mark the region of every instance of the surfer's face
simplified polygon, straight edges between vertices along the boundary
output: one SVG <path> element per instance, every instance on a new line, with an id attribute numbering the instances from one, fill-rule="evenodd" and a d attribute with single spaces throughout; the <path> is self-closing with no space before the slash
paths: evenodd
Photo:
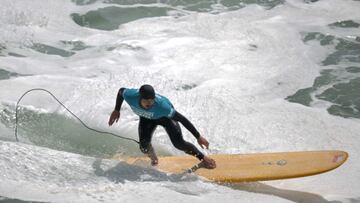
<path id="1" fill-rule="evenodd" d="M 144 109 L 148 109 L 151 108 L 151 107 L 154 103 L 154 99 L 141 99 L 140 101 L 141 105 Z"/>

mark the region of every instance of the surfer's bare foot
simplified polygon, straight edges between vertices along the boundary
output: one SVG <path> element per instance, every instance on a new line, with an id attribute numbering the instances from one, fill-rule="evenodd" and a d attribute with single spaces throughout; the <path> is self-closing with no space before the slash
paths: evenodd
<path id="1" fill-rule="evenodd" d="M 149 151 L 148 156 L 151 160 L 151 165 L 153 166 L 157 166 L 158 164 L 158 159 L 156 154 L 153 148 L 151 146 L 151 149 Z"/>
<path id="2" fill-rule="evenodd" d="M 216 164 L 215 160 L 211 159 L 210 157 L 204 156 L 203 160 L 202 161 L 201 163 L 200 161 L 199 167 L 210 169 L 212 169 L 216 168 Z"/>
<path id="3" fill-rule="evenodd" d="M 156 158 L 151 160 L 151 165 L 153 166 L 157 166 L 158 164 L 158 159 Z"/>

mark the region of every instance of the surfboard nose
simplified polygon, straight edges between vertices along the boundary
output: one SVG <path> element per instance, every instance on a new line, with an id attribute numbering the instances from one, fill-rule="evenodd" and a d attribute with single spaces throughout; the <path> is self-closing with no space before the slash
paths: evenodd
<path id="1" fill-rule="evenodd" d="M 337 151 L 335 155 L 333 157 L 332 161 L 333 163 L 337 163 L 341 165 L 343 163 L 348 159 L 349 155 L 347 152 L 343 151 Z"/>

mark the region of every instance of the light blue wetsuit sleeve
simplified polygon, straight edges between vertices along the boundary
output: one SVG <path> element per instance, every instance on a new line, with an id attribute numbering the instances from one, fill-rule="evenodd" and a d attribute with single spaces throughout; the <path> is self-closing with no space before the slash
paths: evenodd
<path id="1" fill-rule="evenodd" d="M 125 88 L 122 93 L 123 98 L 127 97 L 128 95 L 129 97 L 129 91 L 128 90 L 130 89 L 126 88 Z"/>
<path id="2" fill-rule="evenodd" d="M 125 100 L 132 96 L 138 92 L 138 89 L 133 89 L 125 88 L 123 91 L 122 95 Z"/>
<path id="3" fill-rule="evenodd" d="M 127 88 L 124 88 L 122 92 L 122 97 L 125 98 L 125 93 L 127 90 Z"/>

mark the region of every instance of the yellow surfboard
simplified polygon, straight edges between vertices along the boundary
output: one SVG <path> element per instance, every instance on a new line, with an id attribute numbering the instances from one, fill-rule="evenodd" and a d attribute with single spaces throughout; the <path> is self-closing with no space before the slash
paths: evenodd
<path id="1" fill-rule="evenodd" d="M 193 157 L 187 155 L 185 156 L 173 156 L 159 157 L 159 164 L 157 168 L 162 171 L 172 173 L 183 173 L 192 168 L 195 173 L 211 181 L 226 182 L 245 182 L 271 180 L 292 178 L 308 176 L 323 173 L 335 169 L 344 163 L 348 159 L 348 154 L 343 151 L 304 151 L 300 152 L 290 152 L 268 153 L 244 154 L 224 154 L 210 155 L 216 162 L 218 168 L 212 169 L 198 168 L 196 165 L 200 162 Z M 133 158 L 124 159 L 128 164 L 139 165 L 150 164 L 149 158 L 145 157 Z"/>

